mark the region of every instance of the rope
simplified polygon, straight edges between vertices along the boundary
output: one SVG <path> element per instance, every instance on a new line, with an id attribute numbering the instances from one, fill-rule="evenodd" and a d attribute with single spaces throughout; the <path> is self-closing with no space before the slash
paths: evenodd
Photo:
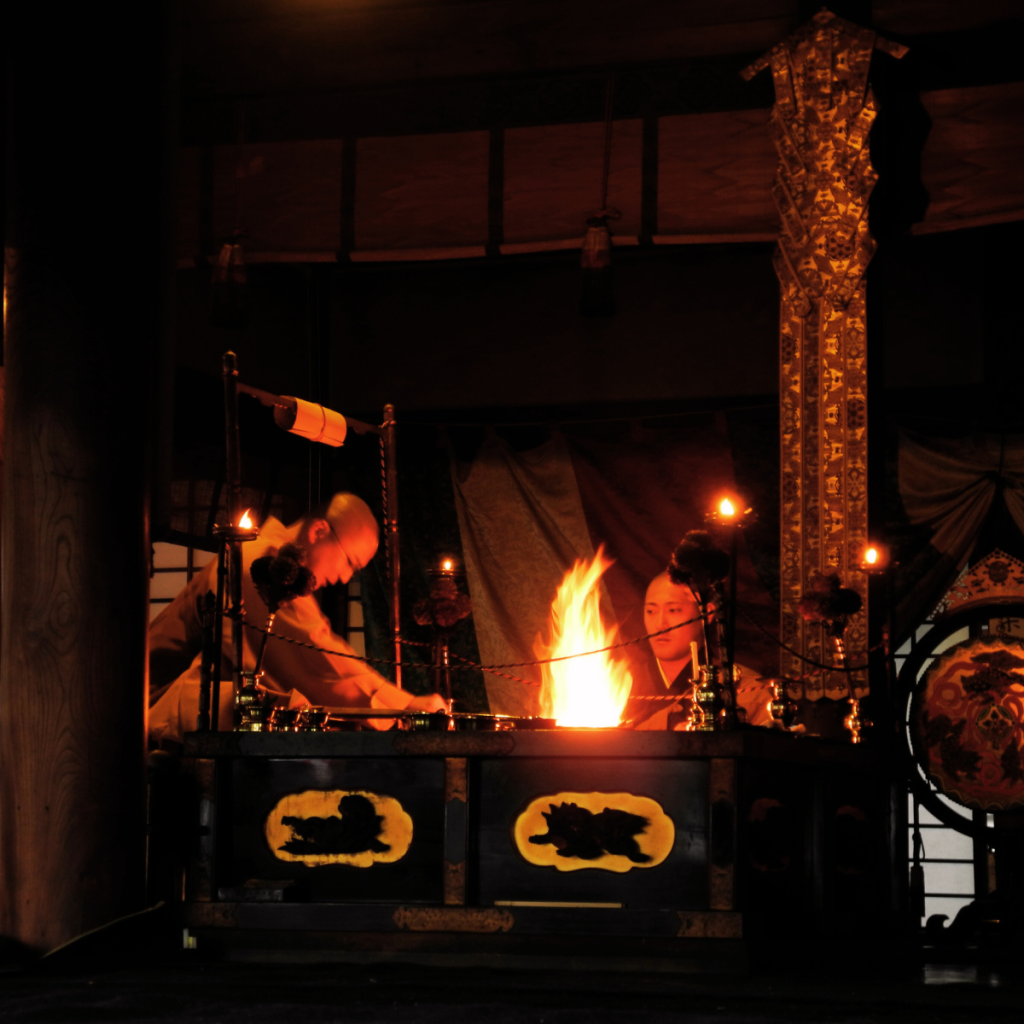
<path id="1" fill-rule="evenodd" d="M 685 694 L 655 695 L 635 695 L 631 694 L 628 700 L 663 701 L 679 701 L 692 699 L 689 695 Z"/>
<path id="2" fill-rule="evenodd" d="M 613 74 L 608 76 L 606 88 L 605 107 L 604 144 L 600 211 L 602 216 L 607 213 L 607 201 L 609 181 L 612 144 L 615 77 Z"/>
<path id="3" fill-rule="evenodd" d="M 644 640 L 668 633 L 701 620 L 694 618 L 629 641 L 625 641 L 592 651 L 527 662 L 498 664 L 489 666 L 477 663 L 452 652 L 452 656 L 463 663 L 465 668 L 483 671 L 531 686 L 540 685 L 535 682 L 500 671 L 507 668 L 529 667 L 586 657 L 612 650 L 637 644 Z M 243 625 L 251 630 L 309 650 L 370 664 L 396 665 L 394 660 L 364 656 L 329 649 L 279 634 L 243 619 Z M 410 646 L 429 647 L 433 645 L 404 639 L 400 643 Z M 458 670 L 463 666 L 452 666 L 452 670 Z M 226 617 L 234 617 L 228 612 L 223 612 Z M 420 667 L 429 668 L 433 666 L 423 665 Z M 414 663 L 402 663 L 409 666 Z"/>
<path id="4" fill-rule="evenodd" d="M 463 664 L 451 666 L 451 670 L 478 670 L 536 688 L 539 683 L 502 671 L 514 668 L 542 666 L 594 655 L 632 646 L 702 620 L 696 617 L 658 631 L 591 651 L 529 661 L 484 665 L 452 652 L 451 656 Z M 393 666 L 400 663 L 390 659 L 369 657 L 325 648 L 276 633 L 243 619 L 243 625 L 249 629 L 306 649 L 369 664 Z M 804 656 L 767 630 L 741 605 L 737 603 L 737 608 L 756 628 L 780 647 L 804 663 L 827 672 L 842 672 L 849 674 L 866 670 L 869 666 L 867 662 L 858 666 L 839 666 L 829 665 Z M 403 645 L 425 648 L 434 647 L 430 643 L 399 639 Z M 869 655 L 884 647 L 884 640 L 868 649 Z M 429 664 L 403 663 L 405 667 L 433 668 Z M 657 696 L 632 698 L 661 700 L 670 698 Z M 224 612 L 225 617 L 232 617 L 230 612 Z"/>
<path id="5" fill-rule="evenodd" d="M 697 617 L 631 640 L 624 641 L 591 651 L 545 659 L 515 663 L 504 663 L 485 667 L 493 669 L 500 669 L 535 666 L 554 663 L 597 654 L 621 648 L 638 644 L 645 640 L 662 635 L 702 620 Z M 475 666 L 481 668 L 486 666 Z"/>
<path id="6" fill-rule="evenodd" d="M 805 663 L 826 671 L 840 671 L 848 674 L 869 669 L 869 662 L 856 666 L 838 666 L 826 664 L 807 657 L 797 651 L 775 636 L 755 619 L 741 604 L 737 603 L 738 610 L 761 632 L 788 653 Z M 884 640 L 866 650 L 869 655 L 884 647 Z"/>

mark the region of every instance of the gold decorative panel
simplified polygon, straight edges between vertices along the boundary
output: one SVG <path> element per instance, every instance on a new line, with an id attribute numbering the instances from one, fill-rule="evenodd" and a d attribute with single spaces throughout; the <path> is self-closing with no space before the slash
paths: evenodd
<path id="1" fill-rule="evenodd" d="M 513 835 L 516 849 L 529 863 L 562 871 L 573 871 L 589 868 L 621 873 L 637 868 L 655 868 L 666 860 L 675 843 L 675 825 L 660 804 L 650 798 L 629 793 L 561 792 L 533 799 L 514 822 Z"/>
<path id="2" fill-rule="evenodd" d="M 866 141 L 877 110 L 867 76 L 875 47 L 901 57 L 905 49 L 877 38 L 875 34 L 823 10 L 744 71 L 745 79 L 770 66 L 777 98 L 768 125 L 779 158 L 772 192 L 781 222 L 774 262 L 780 282 L 781 571 L 782 639 L 790 647 L 815 661 L 829 663 L 820 626 L 805 623 L 797 609 L 805 587 L 814 573 L 838 573 L 844 586 L 856 589 L 864 599 L 864 611 L 849 624 L 846 646 L 851 663 L 864 664 L 867 652 L 867 577 L 855 568 L 867 539 L 867 380 L 865 271 L 876 247 L 868 226 L 868 202 L 877 178 Z M 811 698 L 846 696 L 846 681 L 839 672 L 808 676 L 808 667 L 797 656 L 782 652 L 782 675 L 795 679 L 807 676 L 801 691 Z M 857 674 L 854 687 L 863 695 L 867 687 L 866 673 Z"/>
<path id="3" fill-rule="evenodd" d="M 404 857 L 410 848 L 413 836 L 413 821 L 397 799 L 392 797 L 364 791 L 324 790 L 308 790 L 282 796 L 266 819 L 264 831 L 271 853 L 280 860 L 299 862 L 311 867 L 333 864 L 344 864 L 367 869 L 377 863 L 393 863 Z"/>

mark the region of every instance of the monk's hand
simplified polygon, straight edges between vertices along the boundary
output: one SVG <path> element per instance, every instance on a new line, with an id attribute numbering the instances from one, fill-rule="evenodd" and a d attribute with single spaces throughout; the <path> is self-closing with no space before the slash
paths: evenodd
<path id="1" fill-rule="evenodd" d="M 407 706 L 408 710 L 418 711 L 431 713 L 438 712 L 447 711 L 447 705 L 444 699 L 438 694 L 434 693 L 426 696 L 415 697 Z"/>

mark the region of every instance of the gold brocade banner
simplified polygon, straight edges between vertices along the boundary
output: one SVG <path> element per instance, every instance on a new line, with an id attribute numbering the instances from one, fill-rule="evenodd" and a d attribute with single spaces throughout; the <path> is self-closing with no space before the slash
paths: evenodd
<path id="1" fill-rule="evenodd" d="M 875 99 L 867 81 L 873 48 L 883 48 L 898 58 L 904 50 L 876 38 L 875 34 L 823 10 L 742 73 L 747 79 L 770 66 L 776 97 L 769 128 L 779 156 L 773 193 L 781 221 L 774 262 L 780 283 L 781 571 L 781 630 L 784 643 L 816 662 L 829 662 L 820 626 L 806 624 L 798 612 L 799 600 L 814 573 L 838 573 L 843 585 L 858 590 L 865 607 L 849 624 L 846 646 L 850 663 L 864 664 L 867 653 L 867 578 L 855 568 L 867 539 L 867 370 L 864 273 L 876 247 L 868 228 L 868 201 L 877 179 L 866 140 L 876 114 Z M 797 689 L 811 699 L 845 697 L 848 691 L 842 672 L 812 677 Z M 783 651 L 781 674 L 799 679 L 807 671 L 798 657 Z M 867 693 L 867 674 L 856 673 L 854 685 L 859 694 Z"/>

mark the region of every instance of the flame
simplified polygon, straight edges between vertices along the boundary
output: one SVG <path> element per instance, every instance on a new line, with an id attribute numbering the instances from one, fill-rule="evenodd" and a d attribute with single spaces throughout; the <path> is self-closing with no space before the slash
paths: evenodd
<path id="1" fill-rule="evenodd" d="M 879 557 L 879 553 L 877 549 L 873 547 L 869 547 L 864 554 L 864 560 L 867 565 L 875 565 L 878 561 Z"/>
<path id="2" fill-rule="evenodd" d="M 449 573 L 453 568 L 453 563 L 451 559 L 445 559 L 442 563 L 442 570 Z"/>
<path id="3" fill-rule="evenodd" d="M 632 686 L 632 678 L 625 662 L 612 660 L 609 651 L 542 666 L 541 712 L 542 716 L 556 719 L 559 726 L 600 728 L 618 726 Z M 555 658 L 599 650 L 614 642 L 615 630 L 606 630 L 599 615 L 600 578 L 613 562 L 604 557 L 602 545 L 591 562 L 578 561 L 566 575 L 556 594 L 551 613 L 551 644 L 538 644 L 538 657 Z"/>
<path id="4" fill-rule="evenodd" d="M 247 508 L 243 513 L 239 521 L 239 529 L 248 530 L 252 528 L 253 524 L 252 520 L 249 514 L 249 510 Z"/>
<path id="5" fill-rule="evenodd" d="M 730 518 L 734 516 L 736 512 L 736 508 L 733 502 L 728 497 L 724 497 L 719 504 L 719 511 L 722 516 L 726 518 Z"/>

